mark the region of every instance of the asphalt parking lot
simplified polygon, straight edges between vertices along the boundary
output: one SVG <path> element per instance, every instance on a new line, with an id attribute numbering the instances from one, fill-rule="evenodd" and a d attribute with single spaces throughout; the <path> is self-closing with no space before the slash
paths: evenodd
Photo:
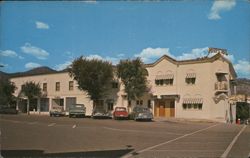
<path id="1" fill-rule="evenodd" d="M 156 121 L 148 122 L 136 122 L 132 120 L 114 120 L 108 119 L 100 120 L 96 120 L 89 118 L 75 118 L 59 117 L 16 115 L 1 115 L 0 124 L 1 122 L 1 155 L 4 157 L 122 157 L 124 158 L 131 157 L 218 157 L 247 158 L 250 152 L 250 126 L 207 122 Z"/>

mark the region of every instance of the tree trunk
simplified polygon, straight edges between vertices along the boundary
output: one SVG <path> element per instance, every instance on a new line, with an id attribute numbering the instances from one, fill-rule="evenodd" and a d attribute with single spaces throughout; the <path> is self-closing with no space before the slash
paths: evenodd
<path id="1" fill-rule="evenodd" d="M 27 114 L 29 115 L 30 114 L 29 109 L 30 105 L 30 101 L 31 100 L 27 99 Z"/>

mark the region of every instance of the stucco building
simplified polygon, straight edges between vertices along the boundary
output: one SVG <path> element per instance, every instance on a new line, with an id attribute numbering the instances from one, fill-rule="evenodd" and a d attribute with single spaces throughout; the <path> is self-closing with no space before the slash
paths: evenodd
<path id="1" fill-rule="evenodd" d="M 100 101 L 102 108 L 112 111 L 115 106 L 129 106 L 130 111 L 135 105 L 147 106 L 147 107 L 151 108 L 155 117 L 164 117 L 187 118 L 206 119 L 215 120 L 224 122 L 228 121 L 235 120 L 235 105 L 229 103 L 229 97 L 232 95 L 234 88 L 232 81 L 237 77 L 231 62 L 220 53 L 218 53 L 211 57 L 206 57 L 195 59 L 178 61 L 166 55 L 163 56 L 152 64 L 144 64 L 148 72 L 148 84 L 150 91 L 138 100 L 132 101 L 128 103 L 123 85 L 119 81 L 111 83 L 111 89 L 108 96 L 107 96 Z M 30 75 L 16 75 L 11 78 L 11 81 L 15 83 L 18 88 L 15 93 L 16 96 L 20 95 L 19 93 L 23 84 L 28 81 L 33 81 L 40 84 L 43 91 L 43 97 L 39 99 L 34 100 L 30 109 L 33 113 L 48 114 L 48 113 L 52 106 L 63 106 L 66 111 L 71 103 L 82 103 L 87 107 L 87 111 L 86 115 L 91 115 L 93 108 L 93 101 L 89 99 L 86 93 L 78 89 L 77 82 L 70 77 L 67 71 L 54 72 L 48 72 Z M 17 102 L 19 109 L 25 110 L 25 100 Z"/>

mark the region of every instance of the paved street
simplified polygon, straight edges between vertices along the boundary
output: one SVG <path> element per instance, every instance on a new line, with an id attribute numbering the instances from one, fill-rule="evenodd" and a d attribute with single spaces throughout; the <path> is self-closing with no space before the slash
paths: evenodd
<path id="1" fill-rule="evenodd" d="M 123 158 L 132 157 L 224 157 L 247 158 L 250 152 L 250 126 L 216 123 L 168 121 L 138 122 L 130 120 L 94 120 L 90 118 L 75 118 L 59 117 L 37 116 L 15 115 L 1 115 L 0 124 L 1 122 L 1 155 L 4 157 L 125 157 Z"/>

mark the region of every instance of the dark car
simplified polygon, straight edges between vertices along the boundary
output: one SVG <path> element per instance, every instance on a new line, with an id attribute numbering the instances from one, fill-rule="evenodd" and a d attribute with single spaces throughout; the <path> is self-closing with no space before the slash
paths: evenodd
<path id="1" fill-rule="evenodd" d="M 96 119 L 101 118 L 105 119 L 106 118 L 112 118 L 112 113 L 108 111 L 106 111 L 103 109 L 94 109 L 92 114 L 92 118 Z"/>
<path id="2" fill-rule="evenodd" d="M 18 113 L 18 109 L 17 111 L 15 107 L 4 106 L 0 106 L 0 114 L 17 114 Z"/>
<path id="3" fill-rule="evenodd" d="M 50 113 L 51 118 L 53 116 L 64 116 L 65 115 L 65 111 L 64 111 L 62 106 L 53 106 L 49 113 Z"/>
<path id="4" fill-rule="evenodd" d="M 113 118 L 116 119 L 127 119 L 128 117 L 128 113 L 126 108 L 124 107 L 116 107 L 113 113 Z"/>
<path id="5" fill-rule="evenodd" d="M 72 104 L 69 108 L 69 117 L 74 117 L 72 116 L 77 117 L 79 116 L 80 117 L 85 117 L 86 112 L 86 108 L 84 104 Z"/>
<path id="6" fill-rule="evenodd" d="M 130 113 L 130 117 L 136 121 L 139 120 L 146 120 L 151 121 L 153 119 L 153 115 L 149 108 L 144 107 L 140 106 L 136 106 L 136 108 L 135 106 L 131 114 Z"/>

